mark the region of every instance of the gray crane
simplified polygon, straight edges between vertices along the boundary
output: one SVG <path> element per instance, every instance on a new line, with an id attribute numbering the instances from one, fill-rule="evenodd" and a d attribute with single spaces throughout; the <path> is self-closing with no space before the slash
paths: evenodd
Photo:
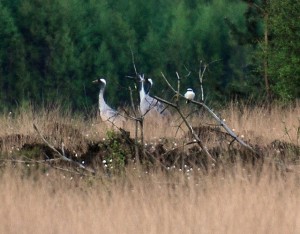
<path id="1" fill-rule="evenodd" d="M 145 80 L 144 75 L 139 75 L 141 85 L 140 86 L 139 92 L 140 96 L 140 110 L 142 115 L 144 116 L 149 112 L 158 114 L 164 117 L 168 117 L 172 115 L 170 113 L 163 104 L 157 100 L 153 98 L 149 95 L 150 90 L 153 84 L 153 83 L 152 79 L 146 79 Z M 147 84 L 150 85 L 146 90 L 145 87 L 145 83 L 149 83 Z"/>
<path id="2" fill-rule="evenodd" d="M 105 103 L 104 95 L 106 84 L 106 80 L 103 78 L 98 78 L 98 79 L 93 81 L 93 83 L 97 83 L 100 85 L 99 100 L 99 106 L 100 116 L 103 122 L 110 123 L 115 126 L 121 128 L 119 127 L 123 127 L 125 122 L 125 118 L 122 116 L 121 116 L 119 112 L 113 109 L 109 106 L 108 106 L 106 102 Z"/>

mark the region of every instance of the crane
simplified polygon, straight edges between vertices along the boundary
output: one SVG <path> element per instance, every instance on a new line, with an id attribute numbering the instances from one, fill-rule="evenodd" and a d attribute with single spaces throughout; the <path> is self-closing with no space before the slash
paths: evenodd
<path id="1" fill-rule="evenodd" d="M 119 128 L 123 127 L 125 122 L 125 118 L 122 116 L 121 116 L 119 112 L 113 109 L 109 106 L 108 106 L 106 102 L 105 103 L 104 95 L 106 84 L 106 80 L 103 78 L 98 78 L 98 79 L 93 81 L 93 83 L 98 83 L 100 87 L 99 98 L 99 106 L 100 116 L 103 122 L 110 123 L 114 126 Z"/>
<path id="2" fill-rule="evenodd" d="M 140 97 L 140 110 L 142 115 L 144 116 L 149 112 L 158 114 L 164 117 L 168 117 L 172 115 L 170 113 L 163 104 L 157 100 L 153 98 L 149 95 L 150 90 L 153 85 L 153 82 L 151 78 L 147 79 L 144 78 L 144 75 L 139 75 L 140 81 L 141 83 L 139 91 Z M 146 91 L 145 88 L 145 84 L 146 82 L 150 85 L 148 89 Z"/>

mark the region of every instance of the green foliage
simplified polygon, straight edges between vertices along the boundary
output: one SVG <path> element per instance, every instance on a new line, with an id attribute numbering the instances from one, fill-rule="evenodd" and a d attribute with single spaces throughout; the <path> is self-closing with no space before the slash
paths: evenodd
<path id="1" fill-rule="evenodd" d="M 256 8 L 249 7 L 248 1 L 228 0 L 173 1 L 169 0 L 150 1 L 132 0 L 128 1 L 120 0 L 116 2 L 89 0 L 1 0 L 0 5 L 0 39 L 0 109 L 6 109 L 25 100 L 37 104 L 64 102 L 78 110 L 87 109 L 97 105 L 98 88 L 90 82 L 100 76 L 105 76 L 108 82 L 106 96 L 111 104 L 129 102 L 128 86 L 132 84 L 124 76 L 134 74 L 131 57 L 131 48 L 134 54 L 138 71 L 152 77 L 155 82 L 153 93 L 167 89 L 161 77 L 161 72 L 167 75 L 172 83 L 176 82 L 175 71 L 183 76 L 190 71 L 191 75 L 182 81 L 182 88 L 192 87 L 199 93 L 198 73 L 200 60 L 207 62 L 218 61 L 212 64 L 205 76 L 204 85 L 207 101 L 220 102 L 233 97 L 247 98 L 261 93 L 262 88 L 260 74 L 256 72 L 261 59 L 256 54 L 258 42 L 262 34 L 263 25 L 261 14 Z M 273 68 L 278 67 L 281 60 L 290 61 L 284 66 L 280 66 L 279 74 L 272 73 L 273 81 L 273 90 L 280 96 L 287 92 L 291 97 L 299 97 L 299 92 L 294 88 L 299 82 L 299 71 L 294 67 L 299 61 L 297 54 L 298 42 L 297 17 L 285 17 L 280 13 L 280 9 L 295 15 L 298 4 L 294 9 L 285 1 L 276 5 L 272 11 L 279 16 L 272 19 L 272 24 L 275 28 L 272 33 L 277 35 L 273 46 L 280 49 L 272 50 L 272 60 L 270 64 Z M 284 46 L 284 33 L 289 33 L 293 43 Z M 278 22 L 290 21 L 287 28 L 289 32 Z M 292 57 L 286 57 L 290 49 L 294 51 Z M 292 82 L 289 78 L 291 73 L 296 77 Z M 295 35 L 290 34 L 294 31 Z"/>
<path id="2" fill-rule="evenodd" d="M 284 1 L 276 1 L 271 4 L 271 14 L 270 21 L 272 37 L 269 59 L 270 69 L 270 73 L 273 79 L 273 86 L 272 86 L 274 93 L 280 97 L 284 101 L 292 100 L 300 97 L 300 55 L 299 51 L 300 47 L 300 23 L 299 19 L 300 3 L 297 1 L 286 0 Z"/>
<path id="3" fill-rule="evenodd" d="M 106 170 L 115 173 L 119 173 L 123 171 L 125 167 L 125 161 L 129 154 L 126 149 L 126 145 L 123 144 L 122 139 L 118 134 L 113 131 L 108 131 L 107 134 L 108 149 L 110 153 L 108 157 L 104 159 L 104 165 Z"/>
<path id="4" fill-rule="evenodd" d="M 232 64 L 240 64 L 240 69 L 234 69 L 234 74 L 237 78 L 228 84 L 228 90 L 235 95 L 234 98 L 245 99 L 250 97 L 256 100 L 262 100 L 266 95 L 264 81 L 264 70 L 263 63 L 265 54 L 263 48 L 265 47 L 264 42 L 264 20 L 263 22 L 264 15 L 267 11 L 268 5 L 266 5 L 267 1 L 254 0 L 243 0 L 241 1 L 247 3 L 240 7 L 240 11 L 244 7 L 244 19 L 242 20 L 238 17 L 232 18 L 227 16 L 225 19 L 227 25 L 230 30 L 231 37 L 234 41 L 230 43 L 237 43 L 235 50 L 236 55 Z M 238 12 L 238 9 L 232 11 Z"/>
<path id="5" fill-rule="evenodd" d="M 19 32 L 12 15 L 8 8 L 6 7 L 0 2 L 0 36 L 1 40 L 0 47 L 0 109 L 5 109 L 4 105 L 10 102 L 17 100 L 23 96 L 21 96 L 23 89 L 16 89 L 16 87 L 21 88 L 20 85 L 22 81 L 22 76 L 26 74 L 24 55 L 24 47 L 22 39 Z"/>

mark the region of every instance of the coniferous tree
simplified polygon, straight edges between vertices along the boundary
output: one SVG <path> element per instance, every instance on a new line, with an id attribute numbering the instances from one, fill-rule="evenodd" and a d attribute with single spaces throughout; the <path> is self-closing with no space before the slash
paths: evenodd
<path id="1" fill-rule="evenodd" d="M 244 76 L 246 79 L 241 80 L 242 84 L 234 83 L 233 86 L 237 88 L 239 85 L 242 89 L 244 82 L 244 93 L 251 93 L 260 98 L 263 96 L 270 97 L 270 92 L 268 72 L 268 46 L 269 34 L 268 29 L 269 1 L 267 0 L 259 1 L 261 0 L 242 0 L 246 5 L 247 7 L 244 14 L 244 18 L 246 27 L 243 29 L 239 28 L 237 24 L 232 22 L 232 18 L 225 18 L 226 22 L 230 29 L 233 37 L 238 44 L 244 47 L 251 47 L 247 51 L 248 55 L 245 55 L 246 60 L 246 64 L 244 67 Z M 264 92 L 262 88 L 264 84 Z M 266 95 L 262 95 L 263 91 Z"/>
<path id="2" fill-rule="evenodd" d="M 8 8 L 6 7 L 0 2 L 0 36 L 1 40 L 0 47 L 0 105 L 6 104 L 10 107 L 17 100 L 23 98 L 23 93 L 20 86 L 21 81 L 23 77 L 26 73 L 24 54 L 24 50 L 23 43 L 22 39 L 15 24 L 14 20 Z M 19 91 L 16 87 L 20 87 Z"/>
<path id="3" fill-rule="evenodd" d="M 272 89 L 277 96 L 286 101 L 295 99 L 300 97 L 300 22 L 299 18 L 300 6 L 300 1 L 283 0 L 285 1 L 272 1 L 270 15 L 270 28 L 272 36 L 270 47 L 269 59 L 270 61 L 270 74 L 273 82 Z"/>
<path id="4" fill-rule="evenodd" d="M 84 106 L 97 105 L 97 99 L 98 87 L 92 85 L 91 81 L 100 76 L 106 77 L 108 82 L 106 93 L 109 103 L 129 102 L 127 86 L 132 84 L 124 76 L 134 74 L 131 56 L 132 49 L 138 70 L 153 78 L 155 83 L 153 91 L 166 87 L 159 73 L 163 72 L 176 83 L 176 71 L 184 77 L 190 70 L 192 75 L 182 80 L 182 89 L 188 86 L 199 87 L 198 74 L 200 60 L 206 62 L 219 61 L 212 65 L 206 73 L 205 87 L 209 101 L 222 101 L 227 97 L 238 96 L 246 98 L 250 89 L 251 83 L 246 71 L 249 63 L 249 51 L 256 49 L 233 40 L 225 26 L 224 16 L 228 16 L 241 29 L 248 25 L 243 22 L 243 12 L 248 8 L 238 0 L 206 0 L 198 1 L 190 0 L 178 1 L 164 0 L 157 1 L 121 0 L 116 4 L 110 1 L 62 0 L 1 0 L 2 5 L 8 13 L 6 19 L 10 18 L 12 23 L 3 24 L 5 29 L 1 29 L 0 34 L 4 35 L 6 28 L 14 28 L 14 38 L 18 40 L 11 40 L 0 46 L 2 59 L 1 66 L 9 61 L 5 48 L 7 44 L 18 42 L 12 48 L 17 48 L 19 58 L 17 63 L 8 63 L 18 68 L 4 74 L 0 82 L 2 91 L 4 82 L 9 82 L 12 90 L 4 102 L 13 102 L 13 98 L 27 100 L 36 103 L 51 102 L 62 99 L 72 104 L 75 108 L 80 109 Z"/>

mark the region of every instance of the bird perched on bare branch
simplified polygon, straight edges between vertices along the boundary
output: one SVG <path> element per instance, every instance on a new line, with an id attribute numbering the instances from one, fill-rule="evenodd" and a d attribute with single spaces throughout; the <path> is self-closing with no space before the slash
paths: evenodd
<path id="1" fill-rule="evenodd" d="M 194 91 L 190 88 L 188 88 L 186 94 L 185 92 L 184 96 L 187 100 L 187 104 L 190 100 L 193 100 L 195 96 L 195 95 Z"/>
<path id="2" fill-rule="evenodd" d="M 107 104 L 105 101 L 104 97 L 104 93 L 106 85 L 106 80 L 103 78 L 98 78 L 98 79 L 93 81 L 93 83 L 97 83 L 100 85 L 99 100 L 99 106 L 100 116 L 103 122 L 109 123 L 116 127 L 120 128 L 124 126 L 125 120 L 126 119 L 122 116 L 121 116 L 119 112 L 113 109 L 109 106 Z"/>
<path id="3" fill-rule="evenodd" d="M 149 112 L 158 114 L 164 117 L 168 117 L 171 115 L 170 113 L 162 103 L 157 100 L 153 98 L 149 95 L 150 90 L 153 84 L 153 83 L 152 79 L 146 79 L 145 80 L 144 75 L 139 75 L 140 80 L 141 84 L 139 89 L 140 99 L 140 109 L 141 113 L 143 116 L 147 114 Z M 145 88 L 145 84 L 146 82 L 149 86 L 150 85 L 146 90 Z"/>

